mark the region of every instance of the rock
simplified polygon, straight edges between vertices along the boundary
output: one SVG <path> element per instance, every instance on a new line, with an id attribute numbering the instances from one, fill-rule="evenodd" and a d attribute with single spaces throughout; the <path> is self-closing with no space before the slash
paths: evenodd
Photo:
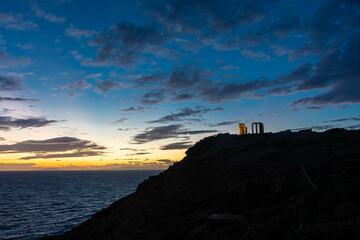
<path id="1" fill-rule="evenodd" d="M 65 240 L 76 239 L 158 239 L 244 239 L 282 239 L 360 239 L 359 197 L 357 193 L 360 188 L 360 131 L 349 131 L 342 129 L 335 129 L 320 133 L 310 131 L 252 135 L 239 135 L 221 134 L 203 139 L 187 150 L 185 158 L 157 176 L 149 178 L 139 185 L 136 192 L 115 202 L 109 207 L 97 213 L 90 219 L 65 234 L 48 238 Z M 230 219 L 212 219 L 208 217 L 213 214 L 222 214 Z M 309 182 L 302 169 L 302 164 L 312 182 L 317 186 L 316 190 Z M 249 230 L 249 226 L 253 227 L 257 231 Z M 279 217 L 267 222 L 281 213 Z"/>

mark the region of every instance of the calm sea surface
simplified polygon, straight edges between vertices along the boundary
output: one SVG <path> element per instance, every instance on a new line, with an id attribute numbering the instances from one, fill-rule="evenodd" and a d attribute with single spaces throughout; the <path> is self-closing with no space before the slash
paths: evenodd
<path id="1" fill-rule="evenodd" d="M 0 239 L 36 239 L 45 236 L 59 234 L 71 229 L 85 220 L 98 211 L 108 206 L 113 202 L 135 191 L 138 184 L 152 175 L 156 175 L 161 171 L 82 171 L 72 172 L 0 172 Z"/>

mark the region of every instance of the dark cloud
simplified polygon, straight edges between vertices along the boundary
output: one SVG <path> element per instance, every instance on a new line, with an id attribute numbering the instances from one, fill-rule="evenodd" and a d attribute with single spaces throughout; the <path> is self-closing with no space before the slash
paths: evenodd
<path id="1" fill-rule="evenodd" d="M 251 94 L 255 91 L 274 85 L 274 82 L 267 79 L 261 79 L 245 82 L 229 82 L 212 80 L 213 73 L 209 70 L 198 67 L 194 65 L 192 66 L 175 67 L 170 75 L 167 84 L 167 90 L 174 101 L 199 99 L 211 103 L 219 103 L 237 99 L 245 94 Z"/>
<path id="2" fill-rule="evenodd" d="M 208 83 L 203 85 L 199 85 L 197 88 L 199 98 L 208 102 L 215 103 L 225 102 L 230 100 L 234 100 L 238 99 L 241 95 L 246 94 L 252 93 L 255 91 L 263 89 L 271 85 L 273 83 L 267 79 L 261 80 L 257 80 L 246 82 L 241 83 L 233 82 L 235 83 L 221 82 L 209 81 Z"/>
<path id="3" fill-rule="evenodd" d="M 110 81 L 111 80 L 107 81 L 97 80 L 97 84 L 95 90 L 95 92 L 102 93 L 107 93 L 113 90 L 118 89 L 123 86 L 122 83 L 118 82 Z"/>
<path id="4" fill-rule="evenodd" d="M 140 152 L 147 151 L 145 149 L 141 149 L 131 148 L 121 148 L 118 150 L 124 151 L 128 151 L 139 152 L 142 151 Z"/>
<path id="5" fill-rule="evenodd" d="M 165 39 L 164 35 L 157 30 L 154 26 L 138 26 L 129 22 L 121 22 L 107 30 L 97 35 L 93 43 L 95 45 L 99 47 L 97 54 L 97 62 L 105 62 L 117 65 L 126 65 L 134 63 L 144 53 L 149 53 L 154 52 L 155 49 L 161 46 Z"/>
<path id="6" fill-rule="evenodd" d="M 239 121 L 222 121 L 224 122 L 220 122 L 215 124 L 209 124 L 210 127 L 214 127 L 223 126 L 231 125 L 237 123 L 239 123 Z"/>
<path id="7" fill-rule="evenodd" d="M 119 128 L 116 130 L 121 131 L 129 131 L 131 129 L 129 128 Z"/>
<path id="8" fill-rule="evenodd" d="M 170 77 L 167 82 L 167 86 L 172 89 L 191 89 L 193 86 L 207 82 L 211 75 L 211 73 L 195 66 L 193 65 L 185 65 L 187 66 L 178 67 L 174 67 L 173 71 L 171 73 Z"/>
<path id="9" fill-rule="evenodd" d="M 166 98 L 166 97 L 165 93 L 160 91 L 154 90 L 139 96 L 143 99 L 140 100 L 142 104 L 147 105 L 154 105 L 165 100 Z"/>
<path id="10" fill-rule="evenodd" d="M 81 157 L 85 157 L 102 155 L 103 153 L 104 152 L 94 151 L 75 151 L 77 152 L 68 153 L 50 154 L 36 154 L 33 156 L 22 157 L 21 159 L 25 160 L 36 159 L 44 159 L 63 158 L 68 158 Z"/>
<path id="11" fill-rule="evenodd" d="M 29 99 L 18 97 L 1 97 L 0 95 L 0 102 L 2 101 L 6 101 L 21 102 L 36 102 L 40 100 L 34 99 Z"/>
<path id="12" fill-rule="evenodd" d="M 324 123 L 337 122 L 353 121 L 360 121 L 360 118 L 358 117 L 352 117 L 350 118 L 345 118 L 330 120 L 323 121 L 320 123 Z"/>
<path id="13" fill-rule="evenodd" d="M 97 151 L 106 149 L 104 147 L 100 146 L 87 140 L 82 140 L 77 138 L 71 137 L 61 137 L 59 138 L 55 138 L 43 140 L 30 140 L 24 141 L 9 145 L 0 145 L 0 152 L 9 153 L 38 153 L 45 154 L 49 152 L 65 152 L 69 151 L 80 152 Z"/>
<path id="14" fill-rule="evenodd" d="M 212 111 L 223 111 L 223 108 L 220 107 L 216 108 L 209 108 L 202 106 L 196 106 L 195 109 L 189 108 L 182 108 L 181 107 L 180 112 L 164 116 L 159 119 L 151 121 L 148 121 L 148 123 L 162 123 L 180 121 L 200 121 L 200 119 L 196 118 L 189 119 L 185 117 L 194 117 L 196 116 L 201 117 L 202 115 Z"/>
<path id="15" fill-rule="evenodd" d="M 133 138 L 133 142 L 137 144 L 141 144 L 153 141 L 171 138 L 176 138 L 183 137 L 189 135 L 201 134 L 208 133 L 215 133 L 218 131 L 212 130 L 191 130 L 185 129 L 184 130 L 183 125 L 178 124 L 174 124 L 172 125 L 162 126 L 150 128 L 141 133 L 134 136 Z"/>
<path id="16" fill-rule="evenodd" d="M 158 83 L 162 83 L 165 79 L 166 76 L 164 74 L 154 75 L 147 74 L 135 78 L 133 81 L 136 85 L 135 86 L 136 88 L 139 87 L 156 84 Z"/>
<path id="17" fill-rule="evenodd" d="M 182 142 L 178 142 L 165 145 L 160 147 L 161 150 L 172 150 L 183 149 L 187 149 L 192 146 L 193 146 L 192 142 L 188 141 L 184 141 Z"/>
<path id="18" fill-rule="evenodd" d="M 0 76 L 0 90 L 3 91 L 7 91 L 22 90 L 22 81 L 20 78 L 7 76 Z"/>
<path id="19" fill-rule="evenodd" d="M 356 124 L 354 125 L 347 126 L 344 128 L 351 130 L 355 130 L 360 129 L 360 124 Z"/>
<path id="20" fill-rule="evenodd" d="M 334 128 L 337 126 L 335 125 L 324 125 L 322 126 L 315 126 L 307 127 L 292 129 L 290 130 L 297 131 L 298 131 L 310 129 L 314 130 L 323 131 Z"/>
<path id="21" fill-rule="evenodd" d="M 138 156 L 151 154 L 151 152 L 137 152 L 135 153 L 127 154 L 124 156 Z"/>
<path id="22" fill-rule="evenodd" d="M 168 165 L 168 164 L 172 164 L 176 161 L 174 161 L 167 159 L 159 159 L 161 160 L 157 160 L 157 162 L 161 162 L 160 163 Z"/>
<path id="23" fill-rule="evenodd" d="M 40 117 L 38 118 L 28 118 L 24 119 L 14 118 L 6 116 L 0 116 L 0 130 L 10 130 L 10 128 L 19 128 L 21 129 L 26 128 L 37 127 L 41 127 L 49 125 L 53 123 L 57 123 L 59 121 L 53 120 L 48 120 L 45 118 Z"/>
<path id="24" fill-rule="evenodd" d="M 119 111 L 128 112 L 134 112 L 139 111 L 139 112 L 144 110 L 144 107 L 140 107 L 134 108 L 135 107 L 130 107 L 126 109 L 122 109 Z"/>
<path id="25" fill-rule="evenodd" d="M 93 86 L 86 81 L 84 80 L 80 80 L 78 81 L 77 81 L 72 84 L 68 84 L 61 87 L 61 88 L 73 91 L 76 91 L 80 93 L 87 89 L 91 88 Z M 75 95 L 74 92 L 73 94 Z"/>
<path id="26" fill-rule="evenodd" d="M 301 71 L 298 78 L 293 80 L 297 80 L 297 90 L 309 90 L 320 89 L 324 91 L 312 97 L 303 98 L 293 102 L 294 105 L 300 104 L 321 105 L 326 105 L 346 103 L 360 103 L 360 77 L 360 67 L 360 50 L 358 46 L 360 45 L 360 32 L 357 33 L 348 41 L 321 58 L 317 64 L 312 67 L 308 66 L 305 71 Z"/>
<path id="27" fill-rule="evenodd" d="M 127 118 L 122 118 L 117 120 L 113 122 L 111 123 L 113 124 L 117 124 L 125 122 L 125 121 L 129 119 Z"/>

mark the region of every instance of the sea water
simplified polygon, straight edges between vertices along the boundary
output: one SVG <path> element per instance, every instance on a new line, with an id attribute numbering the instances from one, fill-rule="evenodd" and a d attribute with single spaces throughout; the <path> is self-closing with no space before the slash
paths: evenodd
<path id="1" fill-rule="evenodd" d="M 138 184 L 152 175 L 157 175 L 160 171 L 66 171 L 62 172 L 0 172 L 0 239 L 20 239 L 24 240 L 37 239 L 41 237 L 59 234 L 66 232 L 89 218 L 95 213 L 102 209 L 107 207 L 113 202 L 121 198 L 134 192 Z"/>

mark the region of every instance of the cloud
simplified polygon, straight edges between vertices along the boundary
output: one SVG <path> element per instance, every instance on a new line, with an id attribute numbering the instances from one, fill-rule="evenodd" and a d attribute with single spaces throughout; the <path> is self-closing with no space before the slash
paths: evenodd
<path id="1" fill-rule="evenodd" d="M 72 90 L 70 91 L 75 91 L 81 94 L 83 91 L 92 87 L 93 86 L 86 81 L 84 80 L 79 80 L 77 81 L 76 81 L 72 84 L 68 84 L 61 87 L 63 89 Z M 70 95 L 68 96 L 74 97 L 77 95 L 74 93 L 70 93 Z"/>
<path id="2" fill-rule="evenodd" d="M 216 127 L 223 126 L 232 125 L 236 123 L 239 123 L 239 121 L 224 121 L 214 124 L 209 124 L 210 127 Z"/>
<path id="3" fill-rule="evenodd" d="M 344 128 L 351 130 L 355 130 L 360 129 L 360 124 L 356 124 L 354 125 L 347 126 Z"/>
<path id="4" fill-rule="evenodd" d="M 131 64 L 138 60 L 145 53 L 149 53 L 156 54 L 156 52 L 165 39 L 164 35 L 159 32 L 154 26 L 138 26 L 129 22 L 120 22 L 106 31 L 98 34 L 92 44 L 99 47 L 96 63 L 108 63 L 122 66 Z"/>
<path id="5" fill-rule="evenodd" d="M 254 91 L 265 89 L 270 86 L 274 85 L 274 82 L 265 78 L 244 82 L 229 82 L 212 80 L 213 74 L 210 70 L 201 68 L 197 66 L 193 65 L 191 66 L 175 67 L 170 75 L 167 84 L 167 90 L 174 101 L 178 101 L 199 99 L 206 102 L 213 103 L 219 103 L 237 99 L 243 95 L 249 94 L 253 94 Z"/>
<path id="6" fill-rule="evenodd" d="M 188 141 L 184 141 L 182 142 L 178 142 L 165 145 L 160 147 L 161 150 L 174 150 L 183 149 L 187 149 L 192 146 L 193 146 L 192 142 Z"/>
<path id="7" fill-rule="evenodd" d="M 121 148 L 118 150 L 125 151 L 131 151 L 135 152 L 146 151 L 145 149 L 141 149 L 131 148 Z"/>
<path id="8" fill-rule="evenodd" d="M 0 116 L 0 130 L 10 130 L 10 128 L 19 128 L 21 129 L 35 127 L 41 127 L 49 125 L 55 123 L 59 122 L 58 121 L 54 120 L 48 120 L 45 118 L 40 117 L 36 118 L 28 118 L 24 119 L 14 118 L 6 116 Z"/>
<path id="9" fill-rule="evenodd" d="M 191 1 L 187 0 L 176 0 L 172 1 L 160 2 L 156 3 L 152 2 L 147 4 L 146 9 L 147 13 L 157 22 L 161 24 L 166 31 L 172 33 L 189 34 L 200 33 L 204 34 L 210 32 L 213 34 L 226 32 L 239 25 L 247 25 L 261 20 L 267 16 L 263 8 L 266 3 L 262 1 L 262 4 L 254 4 L 250 2 L 243 1 L 219 0 L 195 0 Z"/>
<path id="10" fill-rule="evenodd" d="M 288 78 L 295 80 L 297 85 L 296 90 L 312 90 L 319 89 L 324 90 L 320 93 L 311 97 L 302 98 L 293 102 L 293 105 L 303 105 L 307 104 L 312 105 L 334 105 L 344 103 L 348 103 L 353 104 L 360 103 L 360 78 L 359 80 L 360 72 L 360 49 L 357 47 L 360 43 L 360 32 L 358 32 L 347 42 L 320 58 L 319 62 L 314 65 L 307 65 L 306 70 L 300 71 L 303 66 L 299 67 L 297 70 L 290 74 Z M 294 79 L 293 74 L 298 77 Z"/>
<path id="11" fill-rule="evenodd" d="M 129 131 L 131 129 L 129 128 L 119 128 L 116 130 L 121 131 Z"/>
<path id="12" fill-rule="evenodd" d="M 185 118 L 190 116 L 194 117 L 197 116 L 201 117 L 202 115 L 212 111 L 222 111 L 224 110 L 220 107 L 216 108 L 209 108 L 202 106 L 196 106 L 195 109 L 189 108 L 182 108 L 181 107 L 180 112 L 173 114 L 167 115 L 156 120 L 150 121 L 147 122 L 150 123 L 162 123 L 180 121 L 200 121 L 200 119 L 191 119 Z"/>
<path id="13" fill-rule="evenodd" d="M 128 112 L 137 112 L 135 111 L 139 112 L 144 110 L 144 107 L 140 107 L 134 108 L 135 107 L 130 107 L 126 109 L 122 109 L 119 111 Z"/>
<path id="14" fill-rule="evenodd" d="M 9 145 L 0 145 L 0 153 L 34 153 L 35 155 L 20 158 L 25 160 L 34 159 L 44 159 L 61 158 L 82 157 L 102 155 L 105 148 L 87 140 L 82 140 L 77 138 L 71 137 L 58 137 L 60 138 L 55 138 L 43 140 L 30 140 L 19 142 Z"/>
<path id="15" fill-rule="evenodd" d="M 0 102 L 2 101 L 6 101 L 21 102 L 36 102 L 40 100 L 34 99 L 29 99 L 18 97 L 1 97 L 0 95 Z"/>
<path id="16" fill-rule="evenodd" d="M 135 153 L 127 154 L 124 156 L 138 156 L 151 154 L 151 152 L 139 152 Z"/>
<path id="17" fill-rule="evenodd" d="M 79 60 L 79 61 L 83 59 L 83 57 L 78 51 L 72 50 L 74 51 L 70 51 L 69 54 L 71 54 L 75 60 Z"/>
<path id="18" fill-rule="evenodd" d="M 352 117 L 350 118 L 345 118 L 330 120 L 323 121 L 320 123 L 325 123 L 338 122 L 353 121 L 360 121 L 360 118 L 358 117 Z"/>
<path id="19" fill-rule="evenodd" d="M 337 126 L 335 125 L 325 125 L 321 126 L 315 126 L 307 127 L 292 129 L 290 130 L 297 131 L 305 130 L 309 129 L 321 131 L 327 130 L 329 129 L 334 128 Z"/>
<path id="20" fill-rule="evenodd" d="M 185 129 L 184 130 L 183 125 L 178 124 L 174 124 L 172 125 L 162 126 L 150 128 L 141 133 L 134 136 L 132 141 L 136 144 L 141 144 L 158 140 L 173 138 L 183 137 L 189 135 L 201 134 L 208 133 L 214 133 L 218 131 L 212 130 L 191 130 Z"/>
<path id="21" fill-rule="evenodd" d="M 145 86 L 150 85 L 151 85 L 158 83 L 162 83 L 164 80 L 166 75 L 162 74 L 155 75 L 146 74 L 135 78 L 133 81 L 136 85 L 136 88 Z"/>
<path id="22" fill-rule="evenodd" d="M 119 82 L 109 81 L 111 80 L 105 81 L 101 80 L 97 80 L 97 83 L 96 87 L 94 91 L 98 93 L 107 93 L 113 90 L 118 89 L 123 86 L 123 84 Z"/>
<path id="23" fill-rule="evenodd" d="M 241 52 L 242 56 L 251 60 L 260 61 L 266 61 L 270 60 L 270 56 L 265 53 L 259 51 L 249 50 L 242 50 Z"/>
<path id="24" fill-rule="evenodd" d="M 38 27 L 38 25 L 30 21 L 27 21 L 23 20 L 23 18 L 21 14 L 6 13 L 0 12 L 0 27 L 11 30 L 17 30 L 21 31 L 37 29 Z"/>
<path id="25" fill-rule="evenodd" d="M 6 76 L 0 76 L 0 91 L 7 91 L 22 90 L 22 79 L 18 77 Z M 1 54 L 1 51 L 0 53 Z M 1 58 L 1 55 L 0 56 Z"/>
<path id="26" fill-rule="evenodd" d="M 161 160 L 156 160 L 159 162 L 165 164 L 172 164 L 176 162 L 177 161 L 173 161 L 168 159 L 159 159 Z"/>
<path id="27" fill-rule="evenodd" d="M 166 97 L 163 91 L 158 91 L 154 90 L 139 96 L 143 99 L 140 100 L 142 104 L 147 105 L 154 105 L 165 100 L 166 98 Z"/>
<path id="28" fill-rule="evenodd" d="M 129 119 L 127 118 L 122 118 L 117 120 L 113 122 L 111 123 L 113 124 L 117 124 L 125 122 L 125 121 Z"/>
<path id="29" fill-rule="evenodd" d="M 31 3 L 31 10 L 34 11 L 36 16 L 45 20 L 49 22 L 56 23 L 65 22 L 66 20 L 66 18 L 64 17 L 58 17 L 51 13 L 47 13 L 38 7 L 35 3 Z"/>
<path id="30" fill-rule="evenodd" d="M 65 35 L 68 36 L 75 38 L 78 42 L 79 41 L 83 38 L 90 38 L 96 34 L 96 32 L 91 30 L 79 29 L 74 27 L 73 24 L 70 24 L 70 27 L 66 29 L 65 30 Z"/>
<path id="31" fill-rule="evenodd" d="M 48 154 L 36 154 L 32 156 L 23 157 L 21 158 L 22 160 L 39 159 L 45 159 L 64 158 L 68 158 L 81 157 L 85 157 L 102 155 L 103 153 L 104 152 L 96 151 L 78 151 L 74 152 L 68 153 Z"/>
<path id="32" fill-rule="evenodd" d="M 23 57 L 25 56 L 19 57 L 14 57 L 9 55 L 5 53 L 0 51 L 0 69 L 3 68 L 19 67 L 23 67 L 27 66 L 31 63 L 31 59 L 28 57 Z"/>

